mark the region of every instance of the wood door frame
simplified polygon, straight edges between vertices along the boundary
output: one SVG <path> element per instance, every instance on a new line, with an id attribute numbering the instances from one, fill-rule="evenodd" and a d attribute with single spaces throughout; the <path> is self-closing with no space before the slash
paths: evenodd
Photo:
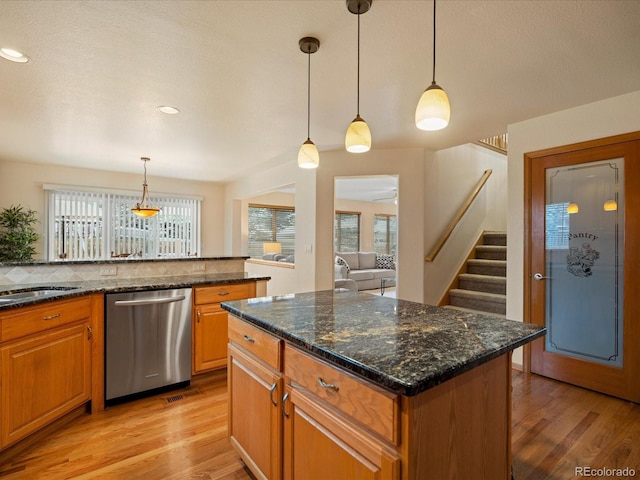
<path id="1" fill-rule="evenodd" d="M 524 223 L 523 290 L 523 322 L 528 323 L 533 323 L 532 312 L 533 303 L 532 294 L 532 256 L 534 237 L 532 212 L 533 200 L 532 196 L 533 188 L 533 172 L 534 162 L 544 157 L 587 150 L 593 148 L 607 147 L 619 144 L 640 140 L 640 131 L 608 137 L 530 152 L 524 154 Z M 636 282 L 636 285 L 629 281 L 631 274 L 630 269 L 625 268 L 624 275 L 624 296 L 625 312 L 627 312 L 628 296 L 640 296 L 640 282 Z M 631 239 L 626 230 L 640 232 L 640 220 L 627 215 L 625 219 L 625 240 Z M 524 347 L 523 364 L 523 369 L 526 373 L 531 371 L 531 347 L 529 343 Z M 640 211 L 640 202 L 637 196 L 628 195 L 625 200 L 633 203 L 635 211 Z M 638 375 L 640 371 L 640 365 L 635 365 L 630 365 L 632 375 Z M 632 180 L 630 175 L 625 175 L 625 193 Z M 630 352 L 625 347 L 623 353 L 626 358 L 631 358 Z M 640 331 L 640 327 L 636 327 L 634 331 Z"/>

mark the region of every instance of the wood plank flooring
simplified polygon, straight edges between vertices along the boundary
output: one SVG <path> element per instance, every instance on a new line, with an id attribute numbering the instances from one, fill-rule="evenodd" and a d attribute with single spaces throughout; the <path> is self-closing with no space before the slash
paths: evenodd
<path id="1" fill-rule="evenodd" d="M 83 415 L 57 430 L 46 434 L 20 452 L 14 449 L 0 454 L 0 479 L 66 479 L 161 480 L 196 479 L 249 480 L 253 478 L 231 448 L 226 437 L 227 429 L 226 377 L 224 371 L 195 377 L 190 388 L 114 406 L 102 413 L 94 415 Z M 537 376 L 514 371 L 513 384 L 513 465 L 515 480 L 532 480 L 539 479 L 562 480 L 581 477 L 575 472 L 575 467 L 605 468 L 633 468 L 640 480 L 640 406 Z M 183 398 L 169 403 L 166 399 L 181 393 Z"/>

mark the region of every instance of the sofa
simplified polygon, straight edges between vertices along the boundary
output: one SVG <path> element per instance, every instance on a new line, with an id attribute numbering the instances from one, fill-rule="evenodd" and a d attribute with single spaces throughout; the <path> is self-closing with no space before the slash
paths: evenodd
<path id="1" fill-rule="evenodd" d="M 395 285 L 396 267 L 395 256 L 373 252 L 336 252 L 335 257 L 335 280 L 351 279 L 355 281 L 358 290 L 366 290 L 380 288 L 382 278 L 388 279 L 393 278 L 393 282 L 387 281 L 388 286 Z"/>

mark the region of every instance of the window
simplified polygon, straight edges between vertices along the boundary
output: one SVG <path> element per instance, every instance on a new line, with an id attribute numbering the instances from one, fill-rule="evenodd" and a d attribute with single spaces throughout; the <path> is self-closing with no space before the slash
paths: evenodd
<path id="1" fill-rule="evenodd" d="M 281 254 L 286 256 L 295 254 L 295 210 L 291 207 L 283 207 L 256 205 L 250 204 L 248 210 L 248 255 L 252 258 L 263 258 L 263 244 L 266 242 L 279 242 L 281 245 Z"/>
<path id="2" fill-rule="evenodd" d="M 360 238 L 360 213 L 354 212 L 335 212 L 334 233 L 335 250 L 338 252 L 355 252 L 359 250 Z"/>
<path id="3" fill-rule="evenodd" d="M 568 238 L 570 223 L 570 215 L 567 211 L 568 203 L 558 203 L 554 204 L 547 204 L 545 207 L 545 228 L 546 250 L 563 249 L 569 249 L 569 242 Z"/>
<path id="4" fill-rule="evenodd" d="M 139 195 L 107 192 L 103 190 L 83 191 L 50 186 L 44 186 L 47 191 L 48 210 L 46 231 L 48 260 L 102 260 L 121 257 L 158 258 L 198 256 L 200 249 L 200 220 L 201 198 L 154 197 L 154 203 L 162 209 L 156 216 L 149 218 L 139 218 L 131 212 L 131 206 L 139 201 Z"/>
<path id="5" fill-rule="evenodd" d="M 374 217 L 374 249 L 376 253 L 383 254 L 390 254 L 395 255 L 397 252 L 397 218 L 395 215 L 377 214 Z"/>

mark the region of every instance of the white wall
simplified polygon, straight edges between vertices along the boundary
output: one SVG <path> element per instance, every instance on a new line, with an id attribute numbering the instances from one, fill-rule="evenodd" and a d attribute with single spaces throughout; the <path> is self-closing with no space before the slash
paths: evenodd
<path id="1" fill-rule="evenodd" d="M 640 131 L 640 90 L 632 93 L 521 122 L 509 126 L 508 185 L 508 229 L 507 298 L 507 318 L 522 321 L 524 284 L 523 274 L 524 256 L 524 225 L 523 221 L 524 207 L 524 176 L 523 161 L 525 153 L 631 132 Z M 521 352 L 515 352 L 514 363 L 521 363 Z"/>
<path id="2" fill-rule="evenodd" d="M 39 212 L 40 223 L 36 226 L 42 239 L 37 247 L 38 253 L 36 258 L 42 259 L 43 245 L 42 240 L 43 216 L 45 205 L 45 197 L 42 184 L 59 184 L 75 186 L 85 186 L 142 192 L 142 172 L 138 175 L 116 173 L 98 170 L 6 161 L 0 161 L 0 209 L 15 204 L 21 204 Z M 159 177 L 148 174 L 147 178 L 151 195 L 155 193 L 166 193 L 202 196 L 202 256 L 210 257 L 224 255 L 224 237 L 221 228 L 224 218 L 224 189 L 221 183 L 201 182 Z"/>
<path id="3" fill-rule="evenodd" d="M 453 232 L 434 261 L 425 263 L 424 276 L 424 303 L 436 304 L 444 294 L 448 286 L 455 276 L 468 253 L 483 230 L 505 231 L 507 223 L 506 197 L 507 177 L 507 160 L 506 156 L 477 145 L 468 144 L 435 152 L 427 152 L 425 159 L 425 223 L 424 244 L 425 256 L 429 253 L 481 178 L 485 170 L 492 169 L 492 173 L 483 189 Z"/>

